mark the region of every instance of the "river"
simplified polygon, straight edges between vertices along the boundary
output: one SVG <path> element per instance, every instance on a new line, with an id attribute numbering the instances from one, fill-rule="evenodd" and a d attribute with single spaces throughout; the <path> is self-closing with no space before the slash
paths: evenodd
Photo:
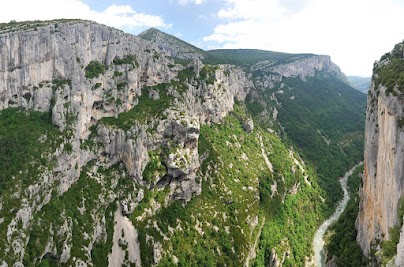
<path id="1" fill-rule="evenodd" d="M 347 188 L 347 182 L 348 178 L 353 172 L 356 168 L 362 164 L 361 162 L 346 173 L 343 178 L 340 179 L 341 186 L 343 190 L 344 194 L 343 199 L 338 203 L 336 211 L 325 221 L 323 223 L 318 229 L 315 235 L 313 241 L 314 253 L 315 267 L 325 267 L 324 242 L 323 237 L 325 232 L 328 228 L 333 222 L 337 221 L 340 216 L 345 209 L 348 202 L 350 198 Z"/>

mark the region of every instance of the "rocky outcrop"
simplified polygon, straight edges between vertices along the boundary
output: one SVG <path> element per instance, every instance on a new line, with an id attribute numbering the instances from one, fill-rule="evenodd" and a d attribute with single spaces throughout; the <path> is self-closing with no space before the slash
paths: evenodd
<path id="1" fill-rule="evenodd" d="M 326 267 L 335 267 L 339 266 L 337 264 L 337 258 L 334 256 L 331 260 L 326 263 Z"/>
<path id="2" fill-rule="evenodd" d="M 395 265 L 398 266 L 404 266 L 404 226 L 403 226 L 400 233 L 400 237 L 399 242 L 397 246 L 397 255 L 395 261 Z"/>
<path id="3" fill-rule="evenodd" d="M 338 66 L 332 62 L 330 56 L 316 55 L 302 55 L 285 61 L 267 60 L 259 62 L 251 67 L 251 71 L 263 71 L 267 73 L 263 76 L 255 77 L 254 82 L 257 87 L 262 89 L 273 88 L 276 83 L 282 82 L 282 78 L 294 77 L 304 79 L 308 77 L 312 77 L 321 71 L 325 75 L 334 76 L 348 84 L 348 81 L 345 75 L 343 74 Z"/>
<path id="4" fill-rule="evenodd" d="M 196 173 L 200 166 L 198 150 L 198 139 L 201 124 L 220 122 L 233 108 L 234 100 L 243 100 L 246 96 L 251 85 L 244 73 L 238 68 L 227 64 L 219 67 L 212 74 L 215 78 L 215 82 L 211 85 L 197 78 L 199 72 L 187 82 L 188 89 L 183 95 L 179 95 L 177 91 L 171 90 L 170 93 L 178 99 L 183 97 L 184 101 L 176 101 L 165 112 L 167 118 L 154 121 L 150 124 L 156 124 L 153 134 L 146 133 L 151 126 L 136 123 L 127 131 L 100 124 L 97 129 L 99 138 L 104 147 L 104 152 L 109 156 L 109 160 L 113 163 L 122 161 L 131 176 L 139 182 L 144 182 L 142 174 L 149 161 L 148 151 L 160 150 L 162 146 L 169 152 L 163 153 L 162 157 L 168 177 L 162 176 L 152 183 L 160 186 L 170 184 L 174 198 L 188 201 L 194 194 L 199 194 L 201 190 L 200 184 L 196 182 Z M 198 66 L 189 65 L 189 68 L 202 70 L 203 66 L 200 61 L 193 62 Z"/>
<path id="5" fill-rule="evenodd" d="M 398 223 L 398 208 L 404 192 L 404 129 L 403 125 L 404 117 L 404 97 L 403 93 L 399 91 L 399 86 L 394 80 L 392 89 L 389 86 L 380 82 L 380 80 L 385 78 L 383 71 L 374 72 L 372 86 L 368 96 L 366 116 L 365 141 L 363 184 L 360 190 L 361 201 L 359 214 L 356 223 L 358 231 L 357 239 L 365 255 L 368 256 L 372 248 L 379 249 L 376 245 L 377 241 L 389 239 L 389 229 Z M 376 71 L 382 68 L 389 67 L 389 60 L 384 60 L 374 66 Z"/>

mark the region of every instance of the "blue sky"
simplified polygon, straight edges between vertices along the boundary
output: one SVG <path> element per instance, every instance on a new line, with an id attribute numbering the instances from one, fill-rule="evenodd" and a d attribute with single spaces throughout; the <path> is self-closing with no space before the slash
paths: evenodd
<path id="1" fill-rule="evenodd" d="M 218 0 L 204 0 L 199 3 L 198 1 L 180 0 L 155 0 L 131 1 L 123 0 L 119 1 L 103 0 L 84 0 L 82 1 L 100 12 L 112 5 L 130 5 L 136 12 L 140 13 L 153 15 L 161 17 L 168 26 L 159 25 L 155 27 L 165 32 L 185 39 L 190 42 L 204 46 L 203 37 L 210 35 L 215 27 L 220 21 L 217 16 L 217 12 L 219 12 L 220 8 L 226 5 L 226 1 Z M 126 28 L 125 31 L 135 34 L 137 34 L 150 27 L 147 24 L 147 26 L 135 28 Z"/>
<path id="2" fill-rule="evenodd" d="M 374 61 L 392 49 L 394 45 L 404 39 L 404 29 L 402 20 L 404 12 L 404 0 L 117 0 L 11 0 L 1 6 L 0 13 L 0 22 L 42 19 L 69 18 L 78 18 L 92 20 L 136 34 L 150 27 L 156 27 L 163 31 L 177 36 L 188 42 L 207 50 L 217 48 L 252 48 L 293 53 L 310 53 L 331 55 L 332 60 L 348 75 L 371 76 Z"/>

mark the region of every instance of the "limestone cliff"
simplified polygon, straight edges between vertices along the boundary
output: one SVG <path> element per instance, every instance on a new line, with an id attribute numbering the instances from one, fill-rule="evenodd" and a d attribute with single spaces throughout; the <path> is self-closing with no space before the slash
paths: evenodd
<path id="1" fill-rule="evenodd" d="M 276 83 L 281 83 L 283 78 L 294 77 L 304 79 L 315 76 L 318 73 L 322 73 L 325 75 L 334 76 L 348 84 L 347 78 L 336 64 L 332 62 L 330 56 L 316 55 L 295 55 L 297 56 L 283 60 L 269 60 L 261 61 L 251 67 L 251 71 L 262 71 L 266 75 L 255 77 L 255 84 L 257 87 L 265 89 L 274 87 Z"/>
<path id="2" fill-rule="evenodd" d="M 107 229 L 115 219 L 119 233 L 113 234 L 114 250 L 109 259 L 110 266 L 119 266 L 125 263 L 135 263 L 139 258 L 139 251 L 129 251 L 129 260 L 125 260 L 126 249 L 121 245 L 130 240 L 135 240 L 136 235 L 127 222 L 127 218 L 109 211 L 111 205 L 118 202 L 122 214 L 130 214 L 145 196 L 145 190 L 154 188 L 167 192 L 166 202 L 175 199 L 188 201 L 192 195 L 201 193 L 201 185 L 196 173 L 200 166 L 198 143 L 200 125 L 220 122 L 233 108 L 235 101 L 244 99 L 251 85 L 241 68 L 228 65 L 209 67 L 196 60 L 187 66 L 176 65 L 158 47 L 133 35 L 89 21 L 73 20 L 39 22 L 29 22 L 13 25 L 0 32 L 0 110 L 14 107 L 51 113 L 52 123 L 57 126 L 62 134 L 56 149 L 45 156 L 44 161 L 49 161 L 49 166 L 31 178 L 29 184 L 18 184 L 5 195 L 0 196 L 0 264 L 20 266 L 29 262 L 37 264 L 42 260 L 56 260 L 67 265 L 85 266 L 95 264 L 90 254 L 100 241 L 109 240 Z M 58 222 L 45 215 L 53 210 L 60 209 Z M 75 206 L 76 198 L 70 198 L 74 192 L 82 194 L 79 206 Z M 87 218 L 83 226 L 76 220 L 77 216 Z M 156 171 L 148 171 L 149 164 L 157 164 Z M 59 198 L 71 199 L 61 204 L 55 205 Z M 124 121 L 120 116 L 131 116 L 129 121 Z M 98 205 L 91 204 L 91 199 L 98 199 Z M 30 250 L 31 244 L 37 244 L 35 250 Z M 19 205 L 15 205 L 15 199 L 21 200 Z M 48 136 L 43 136 L 43 142 L 47 142 Z M 84 189 L 91 185 L 91 190 Z"/>
<path id="3" fill-rule="evenodd" d="M 389 239 L 389 229 L 398 223 L 398 208 L 404 192 L 404 98 L 403 82 L 399 79 L 400 73 L 398 66 L 403 66 L 404 53 L 403 47 L 400 43 L 393 51 L 382 57 L 381 61 L 375 63 L 372 84 L 368 97 L 366 116 L 364 165 L 363 184 L 360 190 L 361 199 L 359 214 L 356 223 L 358 231 L 357 240 L 362 248 L 365 255 L 369 256 L 374 249 L 380 249 L 378 245 L 381 241 Z"/>

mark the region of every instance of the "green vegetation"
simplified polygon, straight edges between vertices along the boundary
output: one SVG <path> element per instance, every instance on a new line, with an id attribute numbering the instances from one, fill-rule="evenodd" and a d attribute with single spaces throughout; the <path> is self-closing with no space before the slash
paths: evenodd
<path id="1" fill-rule="evenodd" d="M 117 86 L 117 90 L 120 91 L 124 90 L 127 85 L 127 82 L 120 82 L 122 83 L 118 83 Z"/>
<path id="2" fill-rule="evenodd" d="M 73 86 L 71 84 L 71 80 L 61 79 L 63 80 L 56 79 L 52 81 L 52 86 L 53 90 L 55 90 L 59 88 L 61 88 L 65 85 L 69 85 L 69 87 Z"/>
<path id="3" fill-rule="evenodd" d="M 280 85 L 260 93 L 258 98 L 249 97 L 246 101 L 248 108 L 256 118 L 262 118 L 265 113 L 271 114 L 273 107 L 270 106 L 272 93 L 282 105 L 276 107 L 279 112 L 277 118 L 283 127 L 286 134 L 284 141 L 290 140 L 298 149 L 303 158 L 314 166 L 319 179 L 320 186 L 326 190 L 328 194 L 326 198 L 327 204 L 330 208 L 329 213 L 331 214 L 335 204 L 342 196 L 342 191 L 337 178 L 342 176 L 345 172 L 363 157 L 363 151 L 364 113 L 366 105 L 366 95 L 352 88 L 337 78 L 330 77 L 324 78 L 319 72 L 318 76 L 308 78 L 304 81 L 298 78 L 289 78 L 283 79 L 284 86 L 281 93 L 276 93 L 280 89 Z M 268 121 L 263 120 L 260 124 L 268 125 Z"/>
<path id="4" fill-rule="evenodd" d="M 350 84 L 354 88 L 364 93 L 367 93 L 369 90 L 371 83 L 371 77 L 367 77 L 351 76 L 347 76 L 347 78 Z"/>
<path id="5" fill-rule="evenodd" d="M 167 94 L 167 88 L 171 84 L 159 84 L 155 86 L 147 87 L 142 89 L 142 94 L 139 98 L 139 103 L 134 107 L 130 110 L 126 112 L 120 113 L 117 118 L 103 118 L 100 122 L 109 125 L 113 125 L 122 129 L 128 129 L 136 122 L 141 122 L 143 123 L 152 119 L 163 115 L 163 111 L 170 107 L 171 102 L 173 99 L 173 97 Z M 159 99 L 155 100 L 149 97 L 149 91 L 153 89 L 158 92 L 160 97 Z"/>
<path id="6" fill-rule="evenodd" d="M 205 66 L 203 74 L 198 80 L 194 71 L 190 68 L 186 68 L 180 71 L 177 76 L 178 80 L 173 80 L 169 83 L 162 83 L 154 86 L 142 88 L 142 95 L 138 97 L 139 103 L 130 110 L 119 114 L 117 118 L 103 118 L 100 122 L 109 125 L 113 125 L 122 129 L 128 129 L 136 122 L 145 123 L 159 118 L 162 119 L 167 115 L 164 111 L 172 106 L 172 104 L 175 98 L 173 94 L 169 94 L 169 88 L 173 89 L 181 95 L 188 89 L 186 84 L 191 82 L 198 83 L 204 81 L 207 83 L 213 83 L 215 75 L 214 71 L 218 68 L 214 66 Z M 152 90 L 157 92 L 160 97 L 154 100 L 149 96 Z M 118 90 L 124 89 L 127 84 L 125 82 L 117 84 Z"/>
<path id="7" fill-rule="evenodd" d="M 114 71 L 113 78 L 118 77 L 123 75 L 123 73 L 119 71 Z"/>
<path id="8" fill-rule="evenodd" d="M 178 72 L 178 76 L 177 76 L 179 80 L 183 82 L 183 81 L 187 81 L 187 80 L 195 77 L 195 72 L 192 70 L 188 68 L 186 68 Z"/>
<path id="9" fill-rule="evenodd" d="M 50 203 L 44 206 L 36 217 L 36 223 L 33 224 L 29 241 L 24 259 L 25 266 L 29 266 L 35 262 L 35 259 L 42 254 L 47 243 L 48 234 L 51 230 L 55 231 L 62 226 L 65 221 L 61 214 L 71 218 L 71 226 L 74 230 L 72 233 L 72 249 L 71 253 L 77 257 L 84 258 L 85 254 L 83 247 L 88 246 L 90 241 L 83 238 L 83 233 L 91 233 L 93 221 L 91 217 L 95 210 L 89 209 L 82 214 L 78 207 L 97 207 L 98 198 L 102 190 L 101 186 L 96 180 L 89 177 L 83 172 L 79 180 L 66 193 L 61 196 L 54 195 Z M 62 251 L 63 242 L 67 237 L 55 235 L 54 240 L 59 252 Z"/>
<path id="10" fill-rule="evenodd" d="M 31 111 L 29 112 L 23 109 L 9 108 L 0 112 L 0 196 L 16 183 L 13 177 L 19 177 L 19 181 L 25 184 L 30 184 L 31 180 L 39 174 L 37 169 L 41 164 L 45 164 L 48 160 L 44 156 L 49 149 L 53 148 L 59 135 L 58 129 L 50 123 L 50 114 Z M 18 173 L 28 168 L 29 172 Z"/>
<path id="11" fill-rule="evenodd" d="M 93 89 L 97 89 L 101 87 L 103 85 L 100 83 L 96 83 L 93 88 Z"/>
<path id="12" fill-rule="evenodd" d="M 282 104 L 279 110 L 279 118 L 288 136 L 301 150 L 301 154 L 316 166 L 316 170 L 320 179 L 319 183 L 328 193 L 327 202 L 331 208 L 343 194 L 337 178 L 342 176 L 345 172 L 363 157 L 364 112 L 366 104 L 366 96 L 350 87 L 341 81 L 331 78 L 325 79 L 320 77 L 316 78 L 312 77 L 305 82 L 291 78 L 284 81 L 293 91 L 285 90 L 285 94 L 277 94 L 277 98 Z M 291 95 L 295 96 L 295 100 L 290 100 Z M 329 145 L 325 139 L 330 139 Z"/>
<path id="13" fill-rule="evenodd" d="M 30 185 L 40 181 L 41 175 L 44 171 L 51 170 L 56 162 L 50 156 L 60 144 L 62 141 L 61 134 L 57 128 L 51 124 L 50 114 L 14 108 L 11 108 L 0 111 L 0 197 L 2 204 L 2 208 L 0 211 L 0 217 L 4 220 L 0 225 L 0 257 L 9 262 L 9 263 L 14 261 L 1 253 L 5 251 L 7 227 L 15 215 L 21 204 L 20 194 Z"/>
<path id="14" fill-rule="evenodd" d="M 85 77 L 89 79 L 96 78 L 100 75 L 104 73 L 105 73 L 106 67 L 102 64 L 99 62 L 95 60 L 92 60 L 85 68 Z"/>
<path id="15" fill-rule="evenodd" d="M 85 149 L 95 151 L 96 149 L 100 144 L 99 142 L 95 141 L 95 137 L 97 136 L 97 130 L 96 125 L 92 125 L 89 129 L 90 130 L 90 134 L 88 138 L 85 140 L 81 142 L 80 147 L 81 149 Z"/>
<path id="16" fill-rule="evenodd" d="M 207 84 L 211 84 L 213 85 L 216 80 L 215 73 L 215 72 L 218 68 L 218 66 L 206 65 L 204 65 L 204 66 L 200 72 L 200 75 L 201 79 L 205 80 Z"/>
<path id="17" fill-rule="evenodd" d="M 118 65 L 126 65 L 126 64 L 130 65 L 134 68 L 139 66 L 135 55 L 128 55 L 123 58 L 116 58 L 113 60 L 113 64 Z"/>
<path id="18" fill-rule="evenodd" d="M 143 178 L 148 184 L 156 182 L 155 181 L 157 177 L 158 179 L 162 177 L 166 174 L 166 169 L 162 162 L 161 154 L 157 151 L 149 151 L 148 156 L 149 154 L 149 161 L 144 170 L 142 174 Z"/>
<path id="19" fill-rule="evenodd" d="M 19 31 L 36 30 L 40 27 L 42 27 L 54 24 L 57 25 L 57 23 L 74 22 L 84 21 L 83 20 L 75 19 L 58 19 L 56 20 L 42 21 L 38 20 L 32 21 L 18 21 L 12 20 L 8 23 L 0 23 L 0 32 L 8 32 Z"/>
<path id="20" fill-rule="evenodd" d="M 388 61 L 383 64 L 376 64 L 373 70 L 374 73 L 373 78 L 377 89 L 379 84 L 386 86 L 386 94 L 393 93 L 394 96 L 398 93 L 392 89 L 396 86 L 398 86 L 398 90 L 402 93 L 404 93 L 404 42 L 403 42 L 396 45 L 391 53 L 384 54 L 380 60 L 381 61 Z"/>
<path id="21" fill-rule="evenodd" d="M 253 116 L 263 128 L 271 127 L 285 133 L 284 142 L 290 143 L 298 148 L 304 159 L 315 166 L 315 171 L 320 178 L 319 183 L 327 192 L 326 200 L 331 215 L 335 203 L 342 197 L 342 191 L 339 185 L 337 178 L 341 176 L 363 157 L 364 125 L 365 118 L 364 113 L 366 106 L 366 95 L 357 91 L 336 77 L 320 71 L 313 77 L 309 78 L 305 81 L 299 78 L 283 78 L 282 83 L 287 86 L 280 88 L 281 84 L 276 84 L 274 88 L 263 91 L 257 90 L 258 97 L 247 96 L 246 104 Z M 203 59 L 204 63 L 215 64 L 222 63 L 239 65 L 249 71 L 250 66 L 264 60 L 271 61 L 271 67 L 276 65 L 290 62 L 300 58 L 310 57 L 312 54 L 290 54 L 250 49 L 241 49 L 208 51 L 208 57 Z M 284 131 L 275 123 L 268 119 L 272 115 L 274 107 L 279 111 L 278 118 L 280 125 L 284 126 Z M 269 69 L 260 71 L 252 71 L 253 79 L 272 74 Z M 273 93 L 281 104 L 280 106 L 275 106 L 272 99 Z M 276 93 L 281 89 L 283 93 Z"/>
<path id="22" fill-rule="evenodd" d="M 387 265 L 385 264 L 394 257 L 397 253 L 397 244 L 399 243 L 400 237 L 400 232 L 403 225 L 404 205 L 404 198 L 401 198 L 399 208 L 397 213 L 398 219 L 398 223 L 394 226 L 389 229 L 389 238 L 388 240 L 384 240 L 381 245 L 382 251 L 382 261 L 383 265 Z"/>
<path id="23" fill-rule="evenodd" d="M 242 128 L 242 123 L 247 117 L 244 106 L 236 105 L 234 111 L 224 119 L 222 125 L 202 126 L 199 142 L 199 154 L 207 156 L 198 174 L 202 179 L 202 194 L 194 197 L 185 205 L 176 201 L 158 211 L 155 215 L 145 214 L 142 219 L 138 220 L 146 208 L 151 205 L 150 194 L 154 195 L 157 191 L 147 193 L 145 199 L 132 217 L 134 223 L 139 235 L 142 263 L 147 266 L 153 263 L 152 241 L 145 236 L 151 236 L 154 241 L 161 243 L 164 251 L 160 266 L 173 265 L 173 255 L 177 257 L 179 266 L 235 266 L 242 265 L 248 251 L 262 225 L 262 236 L 259 240 L 259 255 L 255 266 L 268 265 L 270 249 L 275 247 L 278 253 L 290 252 L 285 264 L 289 266 L 304 266 L 305 256 L 311 253 L 311 239 L 322 217 L 325 206 L 320 200 L 321 190 L 316 183 L 312 171 L 307 171 L 311 184 L 305 182 L 302 172 L 298 167 L 292 172 L 293 161 L 289 156 L 289 151 L 276 136 L 272 135 L 258 127 L 249 135 Z M 270 172 L 261 154 L 261 139 L 274 169 L 274 173 Z M 270 187 L 277 182 L 277 191 L 271 197 Z M 295 195 L 289 192 L 297 183 L 301 184 Z M 258 221 L 255 227 L 251 227 L 251 219 L 258 215 Z M 290 246 L 279 245 L 285 237 L 289 240 Z M 156 223 L 161 232 L 152 226 Z M 162 233 L 170 239 L 163 239 Z"/>
<path id="24" fill-rule="evenodd" d="M 356 240 L 357 232 L 355 225 L 355 221 L 358 215 L 360 198 L 358 194 L 358 191 L 361 184 L 361 177 L 360 175 L 363 171 L 363 167 L 358 167 L 348 179 L 348 190 L 351 197 L 344 211 L 337 222 L 330 226 L 327 234 L 329 239 L 327 243 L 326 248 L 329 254 L 329 261 L 334 256 L 336 256 L 337 264 L 338 266 L 367 267 L 367 260 L 364 256 L 361 249 Z"/>
<path id="25" fill-rule="evenodd" d="M 168 177 L 164 160 L 169 148 L 174 149 L 172 142 L 149 152 L 149 161 L 142 174 L 145 184 L 143 198 L 130 217 L 138 231 L 143 266 L 153 266 L 153 246 L 158 242 L 163 248 L 160 266 L 172 266 L 177 258 L 179 266 L 242 266 L 256 240 L 257 256 L 252 266 L 268 266 L 271 261 L 271 251 L 276 251 L 278 258 L 285 258 L 283 266 L 304 266 L 307 256 L 311 254 L 311 240 L 318 226 L 332 210 L 341 193 L 337 178 L 362 157 L 365 95 L 352 93 L 351 87 L 334 78 L 323 79 L 320 72 L 319 76 L 302 81 L 296 78 L 285 78 L 283 93 L 279 93 L 279 83 L 275 88 L 257 92 L 259 99 L 249 96 L 246 106 L 238 102 L 221 124 L 201 126 L 198 146 L 200 155 L 204 160 L 195 180 L 203 187 L 201 194 L 190 199 L 187 203 L 171 200 L 179 194 L 174 182 L 162 189 L 162 185 L 178 178 Z M 58 195 L 58 181 L 46 188 L 38 201 L 46 204 L 34 216 L 32 222 L 23 234 L 29 236 L 23 261 L 26 266 L 51 266 L 57 263 L 66 241 L 71 247 L 71 258 L 61 266 L 73 266 L 73 259 L 91 259 L 94 266 L 107 266 L 112 243 L 115 203 L 130 194 L 134 200 L 142 183 L 136 183 L 126 175 L 123 164 L 105 169 L 103 163 L 93 161 L 81 170 L 79 179 L 62 195 Z M 54 159 L 46 156 L 61 144 L 57 129 L 50 125 L 49 114 L 32 113 L 28 115 L 23 111 L 9 109 L 0 113 L 0 197 L 4 199 L 1 217 L 5 221 L 0 224 L 0 252 L 5 249 L 7 226 L 19 206 L 27 185 L 37 181 L 44 168 L 51 170 Z M 217 67 L 206 64 L 197 78 L 193 69 L 186 68 L 178 73 L 178 80 L 143 88 L 138 104 L 130 110 L 119 114 L 117 118 L 104 118 L 98 122 L 127 130 L 135 123 L 154 125 L 156 121 L 167 118 L 167 108 L 175 109 L 174 102 L 183 98 L 188 82 L 198 88 L 202 81 L 214 85 Z M 246 68 L 262 60 L 270 60 L 274 64 L 285 63 L 307 55 L 296 55 L 256 50 L 216 50 L 204 53 L 208 57 L 203 61 L 213 63 L 234 63 Z M 347 222 L 335 227 L 335 242 L 351 242 L 354 235 L 352 231 L 341 241 L 341 229 L 352 224 L 355 202 L 345 216 Z M 106 72 L 106 66 L 97 61 L 91 61 L 85 68 L 85 76 L 90 80 Z M 271 121 L 265 119 L 273 114 L 272 94 L 280 101 L 278 120 L 284 128 Z M 139 66 L 135 55 L 113 59 L 113 65 Z M 89 139 L 80 144 L 83 149 L 97 149 L 95 138 L 97 125 L 93 125 Z M 124 90 L 127 85 L 122 79 L 123 72 L 115 70 L 113 74 L 118 91 Z M 91 234 L 105 217 L 105 231 L 100 238 L 92 241 Z M 244 121 L 251 116 L 255 121 L 255 130 L 248 134 L 241 128 Z M 356 246 L 347 245 L 347 251 L 335 250 L 344 264 L 348 253 L 357 253 Z M 382 243 L 388 257 L 398 234 L 392 231 L 392 243 Z M 122 102 L 114 97 L 111 90 L 106 92 L 105 99 L 119 106 Z M 72 84 L 69 80 L 53 80 L 53 89 Z M 41 259 L 51 235 L 55 248 Z M 65 153 L 73 152 L 72 144 L 64 143 Z M 76 114 L 67 113 L 67 123 L 74 121 Z M 282 137 L 269 133 L 268 127 L 275 129 Z M 364 263 L 358 254 L 353 254 L 358 256 L 356 264 Z M 93 88 L 100 88 L 102 84 L 96 83 Z M 261 73 L 253 72 L 253 79 Z M 155 59 L 159 58 L 159 54 L 153 53 Z M 27 122 L 24 116 L 33 119 Z M 51 195 L 50 201 L 43 199 Z M 93 247 L 90 254 L 87 249 Z M 162 177 L 161 183 L 155 184 Z"/>
<path id="26" fill-rule="evenodd" d="M 275 65 L 277 64 L 286 63 L 295 60 L 297 56 L 302 58 L 312 56 L 312 54 L 291 54 L 278 52 L 268 51 L 253 49 L 219 49 L 217 50 L 213 50 L 207 51 L 207 57 L 201 60 L 205 63 L 210 64 L 231 64 L 243 67 L 248 67 L 253 65 L 261 61 L 267 60 L 272 61 Z"/>
<path id="27" fill-rule="evenodd" d="M 404 128 L 404 118 L 400 118 L 399 120 L 398 118 L 398 127 L 403 128 Z"/>
<path id="28" fill-rule="evenodd" d="M 90 162 L 82 171 L 80 177 L 77 182 L 73 184 L 69 190 L 62 195 L 58 195 L 55 191 L 51 199 L 34 217 L 33 223 L 30 230 L 30 237 L 26 249 L 24 260 L 24 266 L 36 266 L 40 257 L 43 253 L 49 237 L 49 233 L 53 231 L 53 241 L 57 250 L 58 255 L 51 255 L 55 258 L 59 258 L 60 254 L 63 250 L 64 242 L 71 245 L 71 256 L 67 262 L 59 266 L 72 266 L 74 258 L 86 260 L 88 256 L 92 259 L 94 266 L 108 266 L 108 255 L 111 251 L 112 245 L 114 222 L 114 213 L 117 207 L 115 201 L 118 200 L 133 191 L 133 185 L 134 181 L 122 173 L 122 168 L 115 165 L 108 169 L 100 168 L 94 169 L 95 162 Z M 95 229 L 105 215 L 105 226 L 106 232 L 104 236 L 95 240 L 88 238 L 88 234 L 94 233 Z M 91 255 L 87 254 L 87 247 L 93 244 Z M 114 198 L 110 198 L 112 193 Z M 43 260 L 41 264 L 45 264 Z"/>
<path id="29" fill-rule="evenodd" d="M 105 228 L 106 228 L 107 237 L 106 240 L 100 240 L 96 243 L 91 251 L 91 257 L 93 261 L 94 266 L 108 266 L 108 257 L 111 251 L 113 238 L 114 228 L 114 213 L 117 208 L 115 203 L 110 203 L 105 212 L 106 224 Z"/>

